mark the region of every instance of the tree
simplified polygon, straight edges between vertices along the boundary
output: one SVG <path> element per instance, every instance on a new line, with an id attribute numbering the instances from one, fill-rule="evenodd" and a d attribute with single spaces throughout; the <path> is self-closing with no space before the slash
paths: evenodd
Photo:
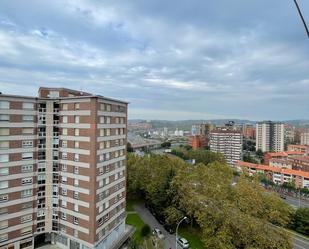
<path id="1" fill-rule="evenodd" d="M 259 148 L 256 152 L 256 154 L 261 160 L 263 158 L 264 154 L 262 150 L 260 149 Z"/>
<path id="2" fill-rule="evenodd" d="M 185 151 L 181 153 L 197 156 L 198 160 L 208 164 L 198 163 L 194 167 L 190 166 L 181 159 L 157 155 L 152 155 L 148 157 L 140 158 L 129 154 L 128 165 L 128 190 L 132 193 L 138 193 L 155 207 L 156 212 L 164 216 L 165 220 L 169 225 L 175 225 L 178 220 L 185 215 L 189 217 L 192 226 L 197 226 L 203 234 L 203 241 L 206 248 L 230 249 L 273 249 L 278 248 L 291 249 L 291 239 L 283 229 L 275 228 L 271 224 L 279 226 L 286 226 L 290 221 L 293 210 L 277 196 L 273 194 L 266 193 L 259 183 L 258 177 L 250 177 L 245 174 L 239 175 L 236 185 L 232 184 L 235 180 L 232 169 L 224 162 L 220 161 L 221 156 L 198 150 L 194 154 L 190 151 Z"/>
<path id="3" fill-rule="evenodd" d="M 252 163 L 258 164 L 258 161 L 253 158 L 249 153 L 245 153 L 247 154 L 244 154 L 243 159 L 243 161 L 247 162 Z"/>
<path id="4" fill-rule="evenodd" d="M 309 235 L 309 208 L 298 208 L 294 215 L 293 216 L 292 221 L 290 225 L 291 228 L 300 233 L 307 235 Z"/>
<path id="5" fill-rule="evenodd" d="M 162 148 L 169 148 L 171 146 L 171 142 L 167 141 L 165 143 L 164 141 L 161 145 Z"/>
<path id="6" fill-rule="evenodd" d="M 144 224 L 144 225 L 141 230 L 141 235 L 142 237 L 146 237 L 150 235 L 151 231 L 151 229 L 149 225 L 148 224 Z"/>
<path id="7" fill-rule="evenodd" d="M 127 142 L 127 152 L 133 152 L 133 148 L 131 144 L 132 143 Z"/>

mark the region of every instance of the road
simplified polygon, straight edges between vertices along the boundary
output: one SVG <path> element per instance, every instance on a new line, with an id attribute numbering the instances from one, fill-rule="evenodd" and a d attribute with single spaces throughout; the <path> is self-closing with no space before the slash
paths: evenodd
<path id="1" fill-rule="evenodd" d="M 309 239 L 307 239 L 302 236 L 296 235 L 293 232 L 294 242 L 294 247 L 292 248 L 297 249 L 308 249 L 309 247 Z"/>
<path id="2" fill-rule="evenodd" d="M 155 228 L 159 228 L 161 230 L 165 237 L 164 242 L 164 249 L 175 249 L 175 235 L 172 235 L 166 232 L 162 225 L 158 223 L 158 222 L 155 218 L 149 211 L 149 210 L 144 207 L 144 205 L 137 205 L 139 206 L 134 206 L 135 211 L 138 213 L 142 220 L 146 223 L 153 229 Z M 181 248 L 179 245 L 176 247 L 180 249 Z"/>
<path id="3" fill-rule="evenodd" d="M 149 210 L 144 207 L 144 205 L 137 205 L 139 206 L 134 206 L 135 211 L 137 212 L 143 221 L 149 225 L 152 229 L 154 228 L 158 228 L 161 230 L 165 237 L 164 242 L 164 249 L 175 249 L 175 235 L 171 235 L 165 231 L 165 230 L 162 225 L 158 223 L 158 222 L 155 218 L 149 211 Z M 293 249 L 308 249 L 309 247 L 309 240 L 302 236 L 290 232 L 294 240 L 294 244 Z M 178 244 L 177 248 L 181 248 Z"/>
<path id="4" fill-rule="evenodd" d="M 298 208 L 299 206 L 299 199 L 294 197 L 288 196 L 286 196 L 286 199 L 284 199 L 285 202 L 291 206 L 295 208 Z M 309 201 L 303 200 L 301 200 L 300 205 L 301 203 L 301 207 L 305 207 L 309 208 Z"/>

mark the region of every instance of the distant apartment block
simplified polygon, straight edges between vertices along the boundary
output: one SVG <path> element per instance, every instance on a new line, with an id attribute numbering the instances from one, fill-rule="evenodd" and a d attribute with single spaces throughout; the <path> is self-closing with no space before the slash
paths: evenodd
<path id="1" fill-rule="evenodd" d="M 254 125 L 248 124 L 244 124 L 242 129 L 244 138 L 249 139 L 255 139 L 256 135 L 256 127 Z"/>
<path id="2" fill-rule="evenodd" d="M 236 166 L 239 170 L 244 171 L 248 171 L 249 175 L 253 175 L 259 173 L 263 173 L 268 179 L 276 184 L 277 184 L 281 185 L 285 183 L 294 182 L 297 188 L 299 187 L 302 188 L 309 188 L 309 172 L 300 171 L 300 170 L 287 169 L 275 167 L 268 166 L 266 165 L 249 163 L 241 161 L 239 161 Z"/>
<path id="3" fill-rule="evenodd" d="M 305 155 L 309 155 L 309 145 L 300 145 L 290 144 L 287 147 L 289 152 L 290 151 L 296 151 L 301 152 Z"/>
<path id="4" fill-rule="evenodd" d="M 117 247 L 117 243 L 126 237 L 128 231 L 125 226 L 125 208 L 126 182 L 125 177 L 126 163 L 127 121 L 127 103 L 97 95 L 61 88 L 40 88 L 38 97 L 31 97 L 0 94 L 0 248 L 12 249 L 33 248 L 35 243 L 46 241 L 56 244 L 62 248 L 85 249 L 111 249 Z"/>
<path id="5" fill-rule="evenodd" d="M 301 145 L 309 145 L 309 132 L 304 132 L 300 134 L 300 141 Z"/>
<path id="6" fill-rule="evenodd" d="M 242 153 L 243 139 L 242 132 L 240 131 L 224 129 L 215 129 L 217 130 L 213 130 L 210 134 L 210 149 L 211 151 L 223 154 L 226 160 L 229 165 L 233 166 L 235 165 L 237 161 L 242 160 Z"/>
<path id="7" fill-rule="evenodd" d="M 297 156 L 304 156 L 305 154 L 304 152 L 300 151 L 296 151 L 290 150 L 292 151 L 275 152 L 268 152 L 264 153 L 264 158 L 263 156 L 264 162 L 264 164 L 268 165 L 270 164 L 270 160 L 275 159 L 283 159 L 285 160 L 290 157 Z"/>
<path id="8" fill-rule="evenodd" d="M 209 135 L 211 131 L 215 129 L 215 125 L 210 123 L 203 123 L 201 124 L 193 125 L 191 131 L 192 135 L 198 135 L 207 136 Z"/>
<path id="9" fill-rule="evenodd" d="M 188 145 L 189 145 L 193 148 L 191 149 L 196 149 L 203 148 L 208 146 L 208 140 L 206 136 L 198 135 L 193 135 L 188 137 Z"/>
<path id="10" fill-rule="evenodd" d="M 285 133 L 284 124 L 279 122 L 265 121 L 261 122 L 256 123 L 256 150 L 262 150 L 263 152 L 267 152 L 271 151 L 275 152 L 284 151 L 284 144 L 285 140 L 284 139 Z"/>

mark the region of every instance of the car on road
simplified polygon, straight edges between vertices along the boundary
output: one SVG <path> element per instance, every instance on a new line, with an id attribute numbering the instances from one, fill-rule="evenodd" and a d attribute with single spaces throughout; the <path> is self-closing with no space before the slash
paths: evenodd
<path id="1" fill-rule="evenodd" d="M 174 234 L 175 232 L 175 227 L 171 225 L 165 224 L 163 226 L 166 231 L 170 234 Z"/>
<path id="2" fill-rule="evenodd" d="M 280 199 L 281 198 L 285 200 L 288 198 L 284 195 L 280 195 Z"/>
<path id="3" fill-rule="evenodd" d="M 157 228 L 156 228 L 154 229 L 153 230 L 153 235 L 157 236 L 159 239 L 164 239 L 165 237 L 161 230 Z"/>
<path id="4" fill-rule="evenodd" d="M 189 248 L 189 243 L 185 238 L 177 237 L 177 242 L 182 248 L 187 249 Z"/>

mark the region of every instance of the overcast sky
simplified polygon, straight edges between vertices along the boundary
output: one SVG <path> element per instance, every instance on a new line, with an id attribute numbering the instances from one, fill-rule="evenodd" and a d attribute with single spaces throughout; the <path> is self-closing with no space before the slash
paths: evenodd
<path id="1" fill-rule="evenodd" d="M 129 0 L 117 1 L 71 0 L 34 1 L 0 0 L 0 92 L 12 94 L 36 95 L 39 86 L 65 87 L 86 91 L 124 100 L 130 102 L 128 118 L 163 119 L 175 120 L 188 119 L 237 118 L 246 118 L 255 120 L 268 119 L 282 120 L 289 119 L 309 118 L 309 42 L 292 0 Z M 305 17 L 309 23 L 309 0 L 298 0 Z"/>

